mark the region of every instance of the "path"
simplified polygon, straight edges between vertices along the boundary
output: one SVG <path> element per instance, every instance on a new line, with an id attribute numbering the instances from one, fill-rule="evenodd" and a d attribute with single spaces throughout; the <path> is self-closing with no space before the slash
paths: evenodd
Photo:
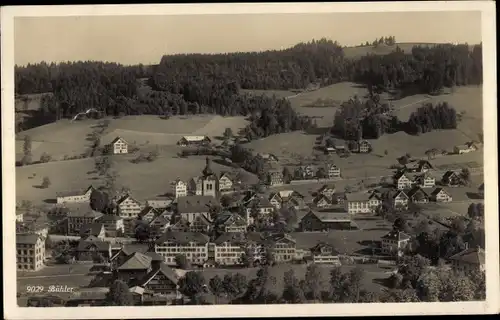
<path id="1" fill-rule="evenodd" d="M 49 275 L 31 276 L 20 276 L 16 278 L 19 279 L 35 279 L 46 278 L 63 277 L 72 276 L 70 277 L 77 276 L 86 276 L 89 274 L 83 273 L 74 274 L 76 273 L 71 273 L 69 274 L 63 274 Z"/>
<path id="2" fill-rule="evenodd" d="M 403 109 L 414 105 L 431 99 L 432 98 L 427 97 L 418 101 L 407 104 L 396 109 L 396 111 L 402 110 Z"/>

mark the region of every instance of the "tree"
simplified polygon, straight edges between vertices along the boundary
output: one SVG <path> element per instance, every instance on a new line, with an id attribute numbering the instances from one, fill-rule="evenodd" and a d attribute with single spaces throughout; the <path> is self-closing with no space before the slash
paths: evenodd
<path id="1" fill-rule="evenodd" d="M 189 267 L 189 262 L 186 256 L 182 254 L 179 254 L 175 256 L 175 261 L 178 268 L 183 269 L 188 269 Z"/>
<path id="2" fill-rule="evenodd" d="M 386 290 L 382 296 L 380 300 L 381 300 L 381 302 L 419 302 L 419 300 L 415 290 L 413 289 L 399 289 L 395 290 L 394 289 L 390 290 Z"/>
<path id="3" fill-rule="evenodd" d="M 137 240 L 137 241 L 142 242 L 148 241 L 151 237 L 151 230 L 150 225 L 143 221 L 138 221 L 138 222 L 135 227 L 134 231 L 134 235 Z"/>
<path id="4" fill-rule="evenodd" d="M 245 293 L 248 287 L 248 282 L 246 277 L 240 273 L 237 273 L 232 275 L 228 274 L 224 275 L 223 284 L 224 292 L 232 299 L 236 298 Z"/>
<path id="5" fill-rule="evenodd" d="M 246 247 L 245 250 L 241 256 L 239 261 L 243 266 L 247 267 L 251 267 L 254 265 L 255 261 L 254 251 L 253 251 L 251 247 Z"/>
<path id="6" fill-rule="evenodd" d="M 179 279 L 179 291 L 184 295 L 192 299 L 198 294 L 204 292 L 205 279 L 200 272 L 191 271 L 186 273 L 183 277 Z"/>
<path id="7" fill-rule="evenodd" d="M 330 273 L 329 286 L 330 284 L 329 297 L 330 301 L 335 302 L 341 302 L 341 299 L 343 295 L 344 281 L 344 277 L 340 268 L 336 266 L 331 269 Z"/>
<path id="8" fill-rule="evenodd" d="M 285 272 L 284 277 L 284 286 L 282 298 L 288 303 L 301 303 L 305 302 L 305 296 L 303 291 L 299 283 L 299 281 L 296 277 L 293 269 L 288 270 L 290 271 Z"/>
<path id="9" fill-rule="evenodd" d="M 470 185 L 471 181 L 471 176 L 470 172 L 468 168 L 463 168 L 459 174 L 460 182 L 462 185 L 466 186 Z"/>
<path id="10" fill-rule="evenodd" d="M 285 184 L 289 184 L 292 179 L 293 181 L 293 176 L 289 168 L 285 166 L 283 169 L 283 180 Z"/>
<path id="11" fill-rule="evenodd" d="M 46 188 L 47 188 L 51 185 L 51 181 L 50 181 L 49 177 L 45 176 L 45 178 L 44 176 L 41 184 L 41 187 L 45 189 Z"/>
<path id="12" fill-rule="evenodd" d="M 40 162 L 42 163 L 46 163 L 51 161 L 52 159 L 52 158 L 48 153 L 44 152 L 40 157 Z"/>
<path id="13" fill-rule="evenodd" d="M 472 301 L 475 297 L 475 286 L 473 282 L 467 276 L 463 274 L 451 273 L 443 273 L 443 288 L 440 294 L 439 301 L 443 302 L 460 301 Z"/>
<path id="14" fill-rule="evenodd" d="M 226 139 L 227 140 L 232 138 L 233 137 L 233 133 L 232 129 L 228 127 L 229 128 L 226 128 L 223 134 L 224 139 Z"/>
<path id="15" fill-rule="evenodd" d="M 430 260 L 418 254 L 411 256 L 403 258 L 398 267 L 398 271 L 403 277 L 403 287 L 405 287 L 409 284 L 414 288 L 419 277 L 422 273 L 430 264 Z"/>
<path id="16" fill-rule="evenodd" d="M 318 301 L 321 297 L 321 271 L 316 264 L 312 264 L 307 267 L 304 280 L 305 282 L 305 293 L 311 300 Z"/>
<path id="17" fill-rule="evenodd" d="M 106 295 L 106 305 L 111 306 L 133 306 L 133 298 L 130 292 L 127 284 L 121 280 L 115 280 L 110 287 L 109 291 Z"/>
<path id="18" fill-rule="evenodd" d="M 31 164 L 32 160 L 32 141 L 30 136 L 26 135 L 24 138 L 23 149 L 23 157 L 21 161 L 23 165 L 26 165 Z"/>
<path id="19" fill-rule="evenodd" d="M 108 207 L 109 203 L 109 198 L 108 194 L 101 190 L 93 190 L 90 196 L 90 207 L 94 210 L 100 212 L 104 212 L 104 210 Z"/>
<path id="20" fill-rule="evenodd" d="M 416 291 L 417 295 L 421 301 L 430 302 L 435 302 L 439 301 L 440 295 L 443 285 L 442 280 L 435 270 L 429 270 L 421 275 L 417 282 L 416 287 Z"/>
<path id="21" fill-rule="evenodd" d="M 224 287 L 223 281 L 219 275 L 214 276 L 216 277 L 211 278 L 209 282 L 209 286 L 211 290 L 215 295 L 220 296 L 225 292 Z"/>
<path id="22" fill-rule="evenodd" d="M 355 303 L 359 301 L 361 293 L 361 283 L 365 276 L 364 271 L 359 267 L 355 267 L 354 269 L 350 270 L 345 278 L 344 283 L 344 294 L 343 292 L 345 302 L 351 302 Z"/>
<path id="23" fill-rule="evenodd" d="M 395 220 L 393 224 L 393 228 L 395 231 L 406 232 L 408 231 L 408 224 L 405 218 L 401 216 Z"/>
<path id="24" fill-rule="evenodd" d="M 327 173 L 325 168 L 321 167 L 317 170 L 316 177 L 319 179 L 325 179 L 327 177 Z"/>

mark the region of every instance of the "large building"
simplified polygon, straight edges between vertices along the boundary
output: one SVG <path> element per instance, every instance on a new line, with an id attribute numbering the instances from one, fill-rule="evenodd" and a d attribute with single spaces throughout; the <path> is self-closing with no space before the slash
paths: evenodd
<path id="1" fill-rule="evenodd" d="M 246 243 L 245 237 L 240 233 L 224 233 L 213 241 L 215 245 L 215 253 L 214 258 L 215 262 L 219 265 L 236 265 L 241 264 L 241 258 L 244 252 L 245 252 L 244 248 Z"/>
<path id="2" fill-rule="evenodd" d="M 177 212 L 181 217 L 185 219 L 191 224 L 198 216 L 202 215 L 206 218 L 210 220 L 209 214 L 210 208 L 215 206 L 219 206 L 219 203 L 215 197 L 206 195 L 205 196 L 201 195 L 199 196 L 196 195 L 183 197 L 178 198 L 177 207 Z"/>
<path id="3" fill-rule="evenodd" d="M 320 231 L 325 232 L 331 230 L 346 230 L 357 229 L 357 225 L 352 220 L 351 215 L 345 212 L 322 212 L 310 210 L 301 220 L 299 223 L 299 229 L 304 232 L 315 232 Z"/>
<path id="4" fill-rule="evenodd" d="M 411 237 L 407 234 L 401 231 L 393 230 L 387 234 L 382 237 L 382 245 L 381 249 L 382 253 L 387 254 L 393 256 L 402 256 L 405 249 L 409 246 Z"/>
<path id="5" fill-rule="evenodd" d="M 67 218 L 68 226 L 67 230 L 69 235 L 80 235 L 80 229 L 85 225 L 93 223 L 103 215 L 102 213 L 95 211 L 89 208 L 85 210 L 73 210 L 69 213 Z"/>
<path id="6" fill-rule="evenodd" d="M 484 272 L 485 268 L 485 252 L 482 248 L 478 247 L 476 248 L 468 248 L 450 257 L 449 260 L 453 269 L 457 271 L 466 272 L 475 271 L 479 270 Z"/>
<path id="7" fill-rule="evenodd" d="M 176 256 L 181 255 L 185 256 L 187 260 L 193 264 L 197 264 L 202 265 L 208 258 L 208 252 L 209 236 L 200 233 L 184 232 L 177 232 L 167 231 L 156 240 L 155 245 L 155 252 L 164 257 L 166 265 L 176 265 Z"/>
<path id="8" fill-rule="evenodd" d="M 346 211 L 351 214 L 365 213 L 369 213 L 373 212 L 374 208 L 370 204 L 370 198 L 371 194 L 364 192 L 360 192 L 356 193 L 345 193 L 345 199 L 344 206 Z"/>
<path id="9" fill-rule="evenodd" d="M 88 188 L 81 190 L 77 190 L 65 192 L 60 192 L 56 194 L 56 201 L 58 204 L 67 203 L 83 203 L 90 202 L 90 197 L 93 191 L 95 190 L 93 186 L 89 186 Z"/>
<path id="10" fill-rule="evenodd" d="M 323 242 L 317 243 L 317 245 L 310 249 L 313 260 L 314 263 L 325 264 L 329 264 L 340 265 L 341 263 L 339 257 L 339 252 L 330 244 Z"/>
<path id="11" fill-rule="evenodd" d="M 22 271 L 38 271 L 44 267 L 45 251 L 45 239 L 37 234 L 16 234 L 16 246 L 17 270 Z"/>

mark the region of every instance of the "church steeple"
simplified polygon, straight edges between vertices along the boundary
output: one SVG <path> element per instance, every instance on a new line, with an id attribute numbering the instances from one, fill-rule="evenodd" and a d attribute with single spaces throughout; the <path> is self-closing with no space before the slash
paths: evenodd
<path id="1" fill-rule="evenodd" d="M 206 161 L 206 165 L 203 171 L 202 172 L 204 177 L 206 177 L 214 174 L 211 168 L 211 161 L 207 156 Z"/>

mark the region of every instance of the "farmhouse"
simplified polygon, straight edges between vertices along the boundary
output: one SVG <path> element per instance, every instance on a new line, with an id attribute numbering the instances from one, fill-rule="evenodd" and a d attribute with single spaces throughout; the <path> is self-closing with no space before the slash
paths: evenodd
<path id="1" fill-rule="evenodd" d="M 215 262 L 220 265 L 236 265 L 241 264 L 241 258 L 244 252 L 245 240 L 244 236 L 240 233 L 236 233 L 225 233 L 215 239 L 213 243 L 215 251 Z M 210 247 L 213 244 L 209 244 Z"/>
<path id="2" fill-rule="evenodd" d="M 219 186 L 219 191 L 228 191 L 232 190 L 233 186 L 233 182 L 230 173 L 226 172 L 222 172 L 219 178 L 218 184 Z"/>
<path id="3" fill-rule="evenodd" d="M 81 227 L 87 224 L 91 224 L 103 215 L 102 213 L 89 209 L 85 210 L 77 210 L 71 211 L 68 215 L 68 235 L 79 235 Z"/>
<path id="4" fill-rule="evenodd" d="M 475 271 L 479 270 L 484 272 L 485 268 L 485 252 L 482 248 L 479 247 L 475 248 L 467 248 L 461 252 L 454 255 L 449 258 L 452 268 L 457 271 L 464 272 Z"/>
<path id="5" fill-rule="evenodd" d="M 454 147 L 454 153 L 457 154 L 463 154 L 471 152 L 478 150 L 478 146 L 474 143 L 473 142 L 469 142 L 463 145 L 459 145 Z"/>
<path id="6" fill-rule="evenodd" d="M 180 179 L 176 179 L 172 184 L 173 188 L 173 192 L 176 199 L 177 198 L 187 196 L 187 183 L 186 183 Z"/>
<path id="7" fill-rule="evenodd" d="M 275 211 L 275 207 L 271 204 L 267 198 L 259 197 L 254 199 L 247 204 L 246 212 L 247 216 L 247 225 L 251 225 L 258 221 L 268 222 L 272 220 L 273 216 L 273 212 Z"/>
<path id="8" fill-rule="evenodd" d="M 139 215 L 143 208 L 142 204 L 138 201 L 133 198 L 128 194 L 127 194 L 123 196 L 117 201 L 118 213 L 119 211 L 119 216 L 125 219 L 130 218 L 135 218 Z"/>
<path id="9" fill-rule="evenodd" d="M 267 181 L 270 186 L 276 186 L 281 185 L 284 183 L 284 179 L 282 170 L 276 169 L 271 169 L 273 170 L 269 170 L 267 176 Z"/>
<path id="10" fill-rule="evenodd" d="M 116 137 L 108 146 L 108 150 L 113 154 L 127 154 L 128 152 L 128 144 L 124 139 L 120 137 Z"/>
<path id="11" fill-rule="evenodd" d="M 429 161 L 425 160 L 418 160 L 418 161 L 410 163 L 405 165 L 405 171 L 410 172 L 419 173 L 423 173 L 433 169 L 433 168 Z"/>
<path id="12" fill-rule="evenodd" d="M 327 164 L 327 169 L 326 167 L 327 174 L 329 179 L 336 178 L 341 176 L 341 172 L 339 167 L 334 164 Z"/>
<path id="13" fill-rule="evenodd" d="M 319 208 L 323 208 L 330 207 L 332 204 L 328 197 L 322 194 L 318 194 L 313 200 L 314 207 L 315 206 Z"/>
<path id="14" fill-rule="evenodd" d="M 197 216 L 202 215 L 209 220 L 209 211 L 211 207 L 215 206 L 219 206 L 219 202 L 212 196 L 187 196 L 178 198 L 177 211 L 179 215 L 191 223 L 194 221 Z"/>
<path id="15" fill-rule="evenodd" d="M 341 265 L 339 257 L 339 252 L 330 244 L 324 242 L 320 242 L 315 246 L 310 249 L 313 260 L 314 263 L 327 264 Z"/>
<path id="16" fill-rule="evenodd" d="M 119 236 L 124 233 L 124 222 L 123 218 L 120 217 L 113 214 L 106 214 L 95 220 L 97 221 L 95 222 L 102 223 L 105 229 L 106 235 L 108 237 L 112 237 Z"/>
<path id="17" fill-rule="evenodd" d="M 342 212 L 322 212 L 310 210 L 301 220 L 299 223 L 299 228 L 302 232 L 315 231 L 342 230 L 346 230 L 357 229 L 356 224 L 352 220 L 350 215 L 346 213 Z"/>
<path id="18" fill-rule="evenodd" d="M 16 234 L 16 262 L 17 270 L 22 271 L 38 271 L 44 267 L 45 251 L 45 239 L 40 236 L 36 234 Z"/>
<path id="19" fill-rule="evenodd" d="M 461 179 L 458 173 L 454 171 L 446 171 L 442 178 L 442 184 L 448 186 L 452 187 L 459 186 L 461 183 Z"/>
<path id="20" fill-rule="evenodd" d="M 394 177 L 394 183 L 397 187 L 398 190 L 401 190 L 411 188 L 413 184 L 413 181 L 412 176 L 404 172 L 399 171 Z"/>
<path id="21" fill-rule="evenodd" d="M 99 255 L 106 259 L 111 258 L 111 244 L 96 237 L 90 236 L 86 238 L 81 240 L 80 240 L 77 246 L 76 251 L 76 259 L 80 261 L 92 261 L 96 259 Z"/>
<path id="22" fill-rule="evenodd" d="M 402 256 L 404 249 L 409 246 L 411 237 L 407 234 L 401 231 L 393 230 L 387 234 L 382 237 L 382 253 L 387 254 L 393 256 Z"/>
<path id="23" fill-rule="evenodd" d="M 324 184 L 317 192 L 317 193 L 327 197 L 327 198 L 331 199 L 336 190 L 335 187 L 335 185 L 331 184 L 330 185 Z"/>
<path id="24" fill-rule="evenodd" d="M 270 194 L 268 199 L 271 204 L 278 210 L 281 208 L 283 200 L 282 199 L 279 195 L 279 193 L 276 193 L 274 192 Z"/>
<path id="25" fill-rule="evenodd" d="M 360 192 L 356 193 L 351 193 L 345 194 L 346 200 L 345 198 L 344 206 L 346 211 L 351 214 L 362 213 L 370 213 L 374 209 L 370 205 L 370 194 L 365 192 Z"/>
<path id="26" fill-rule="evenodd" d="M 435 187 L 435 182 L 436 184 L 435 178 L 428 172 L 426 172 L 422 174 L 416 176 L 414 181 L 419 187 L 424 188 L 430 188 Z"/>
<path id="27" fill-rule="evenodd" d="M 216 231 L 220 233 L 231 232 L 242 233 L 246 232 L 247 227 L 247 223 L 245 219 L 240 215 L 236 213 L 225 212 L 217 216 L 214 222 L 214 226 Z"/>
<path id="28" fill-rule="evenodd" d="M 90 197 L 93 191 L 95 190 L 93 186 L 89 186 L 88 188 L 82 190 L 78 190 L 65 192 L 60 192 L 56 194 L 56 201 L 58 204 L 67 203 L 81 203 L 90 202 Z"/>
<path id="29" fill-rule="evenodd" d="M 426 192 L 419 187 L 415 187 L 406 193 L 410 201 L 414 203 L 425 203 L 429 202 L 429 197 Z"/>
<path id="30" fill-rule="evenodd" d="M 175 271 L 164 263 L 160 263 L 160 264 L 152 269 L 138 284 L 141 287 L 147 292 L 150 292 L 154 294 L 158 294 L 166 296 L 171 295 L 177 298 L 178 292 L 177 287 L 179 278 Z"/>
<path id="31" fill-rule="evenodd" d="M 408 195 L 403 191 L 405 190 L 398 190 L 394 195 L 392 200 L 393 200 L 392 204 L 394 208 L 406 209 L 408 206 L 409 199 Z"/>
<path id="32" fill-rule="evenodd" d="M 382 198 L 380 194 L 376 192 L 372 192 L 368 199 L 369 199 L 369 207 L 373 209 L 372 210 L 378 207 L 382 204 Z"/>
<path id="33" fill-rule="evenodd" d="M 211 139 L 209 137 L 205 136 L 183 136 L 177 143 L 178 145 L 183 147 L 190 146 L 200 146 L 207 145 L 211 143 Z"/>
<path id="34" fill-rule="evenodd" d="M 123 263 L 116 268 L 116 272 L 118 277 L 130 284 L 134 284 L 144 278 L 148 273 L 152 271 L 152 262 L 153 258 L 143 253 L 139 252 L 135 252 L 127 257 Z"/>
<path id="35" fill-rule="evenodd" d="M 436 202 L 451 202 L 452 200 L 452 198 L 450 194 L 446 192 L 443 188 L 437 188 L 431 193 L 430 198 L 430 199 Z"/>
<path id="36" fill-rule="evenodd" d="M 178 255 L 184 255 L 188 261 L 194 264 L 202 264 L 208 259 L 208 250 L 209 236 L 200 233 L 182 232 L 178 232 L 166 231 L 160 238 L 155 241 L 155 252 L 159 254 L 165 258 L 165 263 L 168 265 L 176 265 L 175 257 Z"/>
<path id="37" fill-rule="evenodd" d="M 158 211 L 154 208 L 149 206 L 146 206 L 139 214 L 138 216 L 141 220 L 146 222 L 149 223 L 158 215 Z"/>

